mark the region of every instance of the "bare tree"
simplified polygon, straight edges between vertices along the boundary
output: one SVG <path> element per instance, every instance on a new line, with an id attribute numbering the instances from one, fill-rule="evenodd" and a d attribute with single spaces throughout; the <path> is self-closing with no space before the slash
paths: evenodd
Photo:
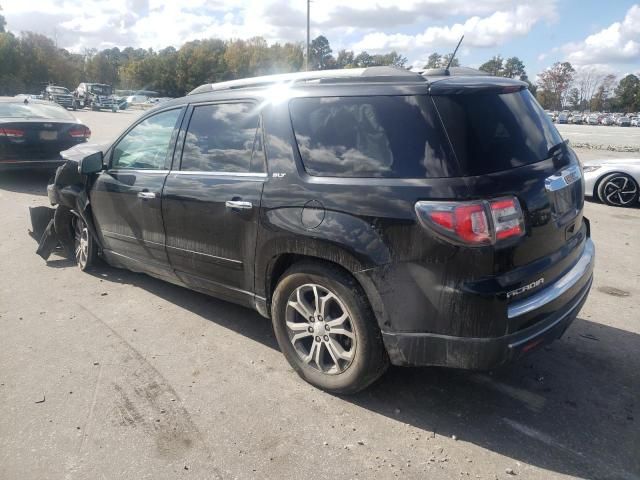
<path id="1" fill-rule="evenodd" d="M 584 67 L 586 68 L 581 68 L 577 71 L 574 79 L 575 85 L 579 93 L 579 104 L 582 108 L 590 106 L 591 101 L 595 94 L 598 86 L 604 78 L 604 75 L 600 73 L 595 69 L 590 67 Z"/>

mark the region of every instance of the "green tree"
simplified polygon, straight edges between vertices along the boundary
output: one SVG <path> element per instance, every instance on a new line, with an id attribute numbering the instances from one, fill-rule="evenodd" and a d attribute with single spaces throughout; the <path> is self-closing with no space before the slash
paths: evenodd
<path id="1" fill-rule="evenodd" d="M 628 113 L 629 112 L 636 112 L 640 110 L 640 80 L 635 74 L 627 74 L 619 83 L 614 92 L 614 104 L 617 110 Z"/>
<path id="2" fill-rule="evenodd" d="M 502 68 L 501 76 L 512 78 L 517 78 L 522 79 L 526 76 L 526 72 L 524 62 L 518 58 L 514 56 L 507 59 L 504 63 L 503 70 Z"/>
<path id="3" fill-rule="evenodd" d="M 4 16 L 0 14 L 0 33 L 4 33 L 6 30 L 6 25 L 7 23 Z M 0 11 L 2 11 L 2 7 L 0 5 Z"/>
<path id="4" fill-rule="evenodd" d="M 504 60 L 499 54 L 491 59 L 480 66 L 479 69 L 493 76 L 504 76 Z"/>
<path id="5" fill-rule="evenodd" d="M 362 51 L 364 52 L 359 53 L 354 59 L 355 66 L 359 68 L 364 68 L 369 67 L 374 65 L 374 60 L 372 56 L 368 53 L 366 51 Z"/>
<path id="6" fill-rule="evenodd" d="M 453 56 L 453 53 L 448 53 L 443 56 L 441 62 L 440 66 L 443 68 L 446 68 L 450 61 Z M 451 63 L 450 67 L 459 67 L 460 63 L 458 58 L 454 57 Z"/>
<path id="7" fill-rule="evenodd" d="M 321 35 L 312 40 L 310 48 L 310 57 L 309 65 L 312 70 L 320 70 L 327 69 L 332 63 L 332 50 L 328 40 L 325 36 Z"/>
<path id="8" fill-rule="evenodd" d="M 423 67 L 426 68 L 430 68 L 428 69 L 435 68 L 440 68 L 442 60 L 442 55 L 436 52 L 433 53 L 428 56 L 427 64 Z"/>
<path id="9" fill-rule="evenodd" d="M 609 74 L 604 77 L 600 82 L 590 102 L 592 111 L 601 111 L 608 110 L 610 106 L 610 100 L 612 89 L 616 79 L 615 75 Z"/>
<path id="10" fill-rule="evenodd" d="M 556 99 L 554 95 L 547 91 L 542 89 L 538 89 L 535 95 L 537 100 L 544 109 L 552 109 L 556 108 Z"/>
<path id="11" fill-rule="evenodd" d="M 352 68 L 355 66 L 354 53 L 355 52 L 343 49 L 338 52 L 336 60 L 336 68 Z"/>
<path id="12" fill-rule="evenodd" d="M 19 41 L 12 33 L 0 33 L 0 95 L 13 95 L 24 90 L 25 87 L 22 72 L 22 60 L 19 47 Z"/>
<path id="13" fill-rule="evenodd" d="M 580 108 L 581 99 L 580 98 L 580 93 L 579 89 L 574 87 L 569 90 L 567 97 L 567 103 L 569 107 L 573 109 L 577 109 Z"/>

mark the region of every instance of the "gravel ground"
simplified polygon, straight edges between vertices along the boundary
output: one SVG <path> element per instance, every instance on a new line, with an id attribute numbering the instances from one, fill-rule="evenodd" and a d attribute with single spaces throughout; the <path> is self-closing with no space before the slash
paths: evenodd
<path id="1" fill-rule="evenodd" d="M 0 426 L 0 479 L 178 479 L 416 478 L 548 479 L 557 478 L 640 479 L 640 410 L 640 321 L 638 310 L 640 295 L 640 209 L 616 209 L 588 202 L 585 213 L 591 219 L 598 256 L 593 290 L 582 312 L 563 339 L 511 367 L 490 374 L 430 369 L 390 369 L 380 382 L 359 395 L 344 398 L 323 393 L 300 381 L 279 352 L 269 322 L 251 311 L 141 275 L 104 266 L 86 275 L 64 258 L 53 256 L 47 264 L 34 254 L 35 243 L 27 234 L 29 223 L 27 207 L 46 204 L 46 175 L 0 173 Z M 98 140 L 112 136 L 134 117 L 132 113 L 80 112 Z"/>

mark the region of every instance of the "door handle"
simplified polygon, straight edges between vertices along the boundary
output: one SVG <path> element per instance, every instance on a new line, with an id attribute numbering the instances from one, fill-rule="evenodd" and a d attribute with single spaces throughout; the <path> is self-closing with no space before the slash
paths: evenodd
<path id="1" fill-rule="evenodd" d="M 142 192 L 138 192 L 137 195 L 139 198 L 146 199 L 153 199 L 157 196 L 156 195 L 154 192 L 150 192 L 140 191 Z"/>
<path id="2" fill-rule="evenodd" d="M 251 202 L 244 201 L 230 200 L 225 202 L 225 204 L 227 208 L 238 209 L 252 209 L 253 206 Z"/>

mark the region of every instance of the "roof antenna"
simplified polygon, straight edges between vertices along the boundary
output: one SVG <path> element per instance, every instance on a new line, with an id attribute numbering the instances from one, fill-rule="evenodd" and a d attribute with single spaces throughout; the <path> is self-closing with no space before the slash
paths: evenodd
<path id="1" fill-rule="evenodd" d="M 453 61 L 458 50 L 460 45 L 464 39 L 464 35 L 462 35 L 445 69 L 445 73 L 446 75 L 450 75 L 449 69 Z"/>

